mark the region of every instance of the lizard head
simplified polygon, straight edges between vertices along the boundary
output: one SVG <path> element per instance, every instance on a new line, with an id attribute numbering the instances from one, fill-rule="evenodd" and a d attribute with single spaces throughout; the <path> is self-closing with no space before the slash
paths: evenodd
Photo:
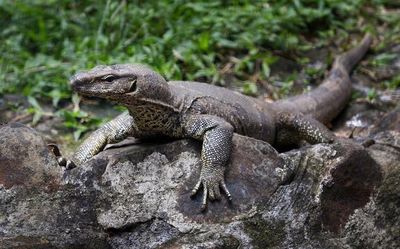
<path id="1" fill-rule="evenodd" d="M 142 65 L 128 64 L 116 64 L 118 65 L 102 66 L 97 66 L 90 70 L 85 72 L 80 72 L 74 75 L 70 80 L 72 89 L 81 95 L 91 97 L 98 97 L 111 100 L 123 105 L 128 105 L 137 103 L 137 101 L 149 101 L 164 102 L 168 101 L 171 95 L 169 87 L 164 78 L 150 69 Z"/>

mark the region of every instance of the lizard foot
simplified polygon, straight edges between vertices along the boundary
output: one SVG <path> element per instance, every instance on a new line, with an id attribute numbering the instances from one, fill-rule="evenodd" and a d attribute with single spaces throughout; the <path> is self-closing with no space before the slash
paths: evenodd
<path id="1" fill-rule="evenodd" d="M 197 183 L 193 189 L 191 195 L 192 196 L 196 195 L 202 185 L 203 189 L 203 197 L 202 202 L 201 211 L 205 211 L 207 206 L 207 201 L 208 197 L 211 201 L 217 200 L 221 199 L 220 187 L 228 198 L 229 201 L 231 201 L 232 197 L 227 187 L 223 178 L 223 176 L 220 180 L 219 177 L 200 177 L 199 181 Z"/>

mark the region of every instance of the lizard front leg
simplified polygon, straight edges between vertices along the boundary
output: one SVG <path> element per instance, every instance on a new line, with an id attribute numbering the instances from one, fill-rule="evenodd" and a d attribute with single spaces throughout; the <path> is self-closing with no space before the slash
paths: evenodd
<path id="1" fill-rule="evenodd" d="M 321 123 L 314 118 L 297 113 L 282 112 L 278 114 L 277 131 L 277 138 L 276 142 L 278 146 L 289 146 L 298 145 L 298 143 L 305 140 L 309 143 L 313 144 L 320 143 L 328 143 L 334 141 L 334 134 L 329 130 Z"/>
<path id="2" fill-rule="evenodd" d="M 124 112 L 95 131 L 86 139 L 83 142 L 77 149 L 70 160 L 68 160 L 62 157 L 58 159 L 60 166 L 65 166 L 67 169 L 72 168 L 87 161 L 94 156 L 104 149 L 107 144 L 114 143 L 121 141 L 130 135 L 134 136 L 138 131 L 134 122 L 134 118 L 127 112 Z"/>
<path id="3" fill-rule="evenodd" d="M 201 186 L 203 187 L 203 192 L 202 211 L 206 208 L 208 198 L 212 200 L 221 198 L 220 189 L 221 188 L 227 196 L 230 201 L 231 199 L 231 195 L 226 186 L 224 179 L 225 167 L 230 157 L 232 149 L 232 143 L 233 129 L 232 125 L 227 122 L 223 119 L 212 115 L 189 115 L 184 118 L 183 123 L 183 127 L 185 135 L 203 141 L 201 155 L 202 166 L 199 179 L 192 191 L 192 195 L 197 193 Z"/>

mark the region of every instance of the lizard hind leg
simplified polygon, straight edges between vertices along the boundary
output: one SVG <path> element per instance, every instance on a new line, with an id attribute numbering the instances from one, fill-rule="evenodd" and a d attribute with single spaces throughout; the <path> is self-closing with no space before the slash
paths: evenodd
<path id="1" fill-rule="evenodd" d="M 334 139 L 334 134 L 329 130 L 321 123 L 315 119 L 309 116 L 303 115 L 299 113 L 282 112 L 278 114 L 277 130 L 277 134 L 276 143 L 278 147 L 286 148 L 300 145 L 303 140 L 311 144 L 322 143 L 331 143 Z"/>

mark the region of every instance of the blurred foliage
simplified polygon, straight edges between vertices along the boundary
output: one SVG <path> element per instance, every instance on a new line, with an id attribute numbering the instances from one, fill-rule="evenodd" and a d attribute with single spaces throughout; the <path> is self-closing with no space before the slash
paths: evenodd
<path id="1" fill-rule="evenodd" d="M 390 80 L 388 80 L 384 81 L 384 83 L 388 89 L 393 89 L 391 90 L 398 89 L 400 88 L 400 75 L 397 75 Z"/>
<path id="2" fill-rule="evenodd" d="M 257 85 L 253 82 L 245 82 L 242 87 L 242 93 L 247 94 L 245 95 L 255 96 L 257 93 Z"/>
<path id="3" fill-rule="evenodd" d="M 378 55 L 371 61 L 372 66 L 378 67 L 385 66 L 391 63 L 395 59 L 399 56 L 397 54 L 383 53 Z"/>
<path id="4" fill-rule="evenodd" d="M 92 67 L 98 64 L 127 63 L 143 63 L 149 65 L 168 79 L 199 80 L 222 85 L 227 84 L 222 74 L 227 70 L 242 84 L 241 88 L 244 93 L 253 95 L 257 93 L 256 80 L 268 80 L 271 72 L 270 67 L 277 59 L 277 54 L 290 54 L 299 63 L 304 63 L 305 58 L 299 55 L 304 51 L 327 45 L 334 39 L 345 38 L 351 33 L 362 33 L 367 30 L 376 33 L 376 25 L 383 22 L 393 34 L 400 33 L 399 16 L 385 11 L 385 6 L 391 6 L 393 2 L 386 0 L 324 0 L 220 1 L 186 1 L 182 0 L 136 1 L 113 1 L 109 0 L 89 1 L 54 0 L 0 0 L 0 95 L 6 93 L 21 93 L 26 96 L 30 96 L 29 101 L 32 107 L 29 111 L 40 117 L 42 111 L 36 99 L 50 103 L 57 108 L 61 107 L 60 103 L 71 102 L 72 94 L 68 84 L 68 79 L 74 72 Z M 85 119 L 83 114 L 70 110 L 59 114 L 65 118 L 68 125 L 84 132 L 84 128 L 70 120 L 77 119 Z M 373 62 L 379 65 L 391 59 L 391 55 L 382 56 Z M 291 79 L 284 84 L 282 92 L 287 93 L 293 83 Z M 306 72 L 311 75 L 321 75 L 322 71 L 310 69 Z M 389 36 L 387 40 L 398 39 L 398 36 Z"/>

